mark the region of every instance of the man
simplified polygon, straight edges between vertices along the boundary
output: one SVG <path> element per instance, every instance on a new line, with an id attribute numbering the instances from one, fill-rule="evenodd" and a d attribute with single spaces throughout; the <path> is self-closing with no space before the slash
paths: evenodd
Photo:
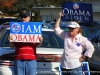
<path id="1" fill-rule="evenodd" d="M 32 43 L 18 42 L 10 42 L 9 44 L 11 48 L 15 48 L 15 56 L 14 67 L 15 75 L 36 75 L 37 64 L 36 59 L 36 48 L 37 46 L 41 46 L 43 39 L 41 36 L 39 40 L 40 40 L 40 43 Z M 29 22 L 31 17 L 30 18 L 31 14 L 30 16 L 30 11 L 26 9 L 22 10 L 19 14 L 20 17 L 22 22 Z M 8 39 L 10 40 L 13 39 L 10 35 Z"/>

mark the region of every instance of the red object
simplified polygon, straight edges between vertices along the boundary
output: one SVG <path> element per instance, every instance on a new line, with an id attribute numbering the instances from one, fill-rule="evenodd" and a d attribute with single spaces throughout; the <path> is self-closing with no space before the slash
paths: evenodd
<path id="1" fill-rule="evenodd" d="M 27 43 L 18 42 L 14 43 L 15 45 L 15 60 L 36 60 L 36 44 L 34 43 Z"/>

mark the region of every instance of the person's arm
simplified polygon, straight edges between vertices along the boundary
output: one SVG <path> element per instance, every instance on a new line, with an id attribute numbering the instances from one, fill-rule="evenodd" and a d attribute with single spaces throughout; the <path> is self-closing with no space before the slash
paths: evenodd
<path id="1" fill-rule="evenodd" d="M 40 37 L 39 41 L 40 39 L 40 43 L 36 43 L 37 48 L 38 47 L 42 45 L 43 37 Z"/>
<path id="2" fill-rule="evenodd" d="M 9 46 L 12 48 L 16 47 L 15 46 L 13 42 L 9 42 Z"/>
<path id="3" fill-rule="evenodd" d="M 88 56 L 82 55 L 79 59 L 80 62 L 85 61 L 85 60 L 87 57 Z"/>
<path id="4" fill-rule="evenodd" d="M 84 54 L 78 59 L 81 61 L 85 60 L 87 57 L 91 58 L 93 53 L 94 53 L 94 49 L 95 50 L 93 45 L 92 44 L 89 40 L 85 39 L 82 44 L 83 48 L 87 50 L 84 52 Z"/>
<path id="5" fill-rule="evenodd" d="M 61 17 L 59 17 L 56 23 L 55 22 L 55 26 L 54 29 L 59 27 L 60 23 Z"/>
<path id="6" fill-rule="evenodd" d="M 62 10 L 59 14 L 58 20 L 56 22 L 54 27 L 54 31 L 56 34 L 57 35 L 61 38 L 64 39 L 65 35 L 65 31 L 60 28 L 60 22 L 62 15 L 63 17 Z"/>
<path id="7" fill-rule="evenodd" d="M 59 13 L 58 21 L 57 19 L 54 29 L 59 27 L 61 18 L 63 16 L 62 11 Z"/>
<path id="8" fill-rule="evenodd" d="M 12 48 L 16 47 L 15 46 L 13 42 L 10 42 L 10 41 L 12 38 L 9 34 L 8 41 L 9 39 L 9 46 Z"/>
<path id="9" fill-rule="evenodd" d="M 85 42 L 84 46 L 86 49 L 85 54 L 84 52 L 84 56 L 91 58 L 93 53 L 94 53 L 94 49 L 95 51 L 94 47 L 90 41 L 89 40 Z"/>

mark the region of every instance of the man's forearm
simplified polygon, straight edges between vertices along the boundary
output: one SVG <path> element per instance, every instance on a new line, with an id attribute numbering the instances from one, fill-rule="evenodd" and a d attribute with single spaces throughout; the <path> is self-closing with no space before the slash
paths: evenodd
<path id="1" fill-rule="evenodd" d="M 14 48 L 14 43 L 13 42 L 9 42 L 9 46 L 12 48 Z"/>
<path id="2" fill-rule="evenodd" d="M 37 48 L 38 47 L 42 45 L 42 43 L 36 43 Z"/>
<path id="3" fill-rule="evenodd" d="M 61 17 L 59 17 L 55 25 L 55 28 L 58 28 L 60 23 Z"/>

